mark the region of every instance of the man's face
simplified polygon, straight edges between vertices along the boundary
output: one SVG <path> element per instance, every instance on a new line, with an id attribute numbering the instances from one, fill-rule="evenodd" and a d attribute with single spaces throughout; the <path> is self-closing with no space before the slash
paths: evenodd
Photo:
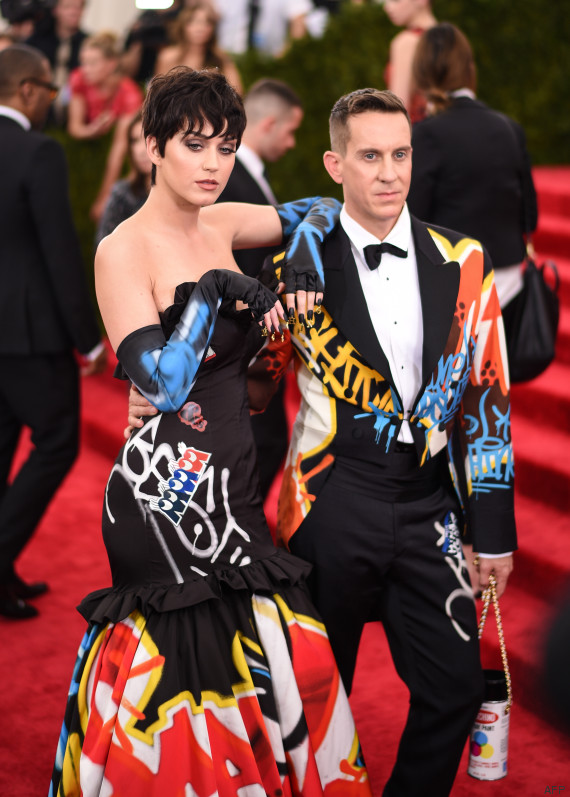
<path id="1" fill-rule="evenodd" d="M 61 25 L 68 30 L 75 30 L 79 29 L 81 18 L 85 6 L 84 0 L 59 0 L 54 7 L 52 12 L 54 16 Z"/>
<path id="2" fill-rule="evenodd" d="M 301 123 L 303 116 L 302 108 L 294 107 L 290 110 L 275 118 L 271 127 L 268 131 L 263 144 L 263 152 L 261 155 L 262 159 L 268 162 L 273 162 L 277 161 L 286 154 L 286 152 L 293 148 L 296 144 L 295 133 Z"/>
<path id="3" fill-rule="evenodd" d="M 348 124 L 349 137 L 345 153 L 327 152 L 324 157 L 325 167 L 335 182 L 342 184 L 345 204 L 348 214 L 370 232 L 381 239 L 387 235 L 399 217 L 409 191 L 412 163 L 411 132 L 407 118 L 403 113 L 369 111 L 350 117 Z"/>

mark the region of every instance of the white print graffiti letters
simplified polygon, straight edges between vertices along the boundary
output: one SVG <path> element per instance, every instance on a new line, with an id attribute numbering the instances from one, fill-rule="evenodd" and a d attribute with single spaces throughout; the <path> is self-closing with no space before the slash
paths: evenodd
<path id="1" fill-rule="evenodd" d="M 473 601 L 473 594 L 468 579 L 467 566 L 463 557 L 460 533 L 454 512 L 448 512 L 442 524 L 436 521 L 434 525 L 435 529 L 440 535 L 436 543 L 445 555 L 445 560 L 455 575 L 460 586 L 448 595 L 445 605 L 446 613 L 459 636 L 465 641 L 469 641 L 471 637 L 459 624 L 453 615 L 452 607 L 454 601 L 458 598 L 466 598 Z"/>
<path id="2" fill-rule="evenodd" d="M 183 578 L 157 521 L 159 516 L 168 519 L 176 534 L 179 543 L 196 558 L 214 564 L 224 552 L 232 564 L 243 566 L 251 562 L 247 550 L 251 539 L 247 531 L 240 527 L 230 508 L 229 491 L 231 472 L 229 468 L 215 469 L 210 463 L 211 453 L 178 442 L 178 455 L 169 443 L 154 444 L 162 416 L 148 420 L 143 428 L 134 433 L 124 448 L 120 461 L 115 465 L 108 483 L 108 488 L 114 478 L 122 478 L 131 487 L 134 498 L 146 522 L 152 529 L 179 583 Z M 211 518 L 216 512 L 215 483 L 225 511 L 217 513 L 222 524 L 218 531 Z M 108 518 L 114 524 L 115 519 L 112 513 L 107 489 L 105 507 Z M 199 566 L 189 565 L 197 575 L 207 575 Z M 194 499 L 199 485 L 201 498 L 199 503 Z M 188 516 L 192 512 L 194 517 L 187 518 L 183 528 L 181 521 L 184 515 Z"/>

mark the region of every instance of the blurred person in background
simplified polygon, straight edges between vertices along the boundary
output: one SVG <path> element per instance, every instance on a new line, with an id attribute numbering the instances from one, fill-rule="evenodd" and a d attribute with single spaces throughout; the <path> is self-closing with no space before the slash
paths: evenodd
<path id="1" fill-rule="evenodd" d="M 1 50 L 16 43 L 14 37 L 6 30 L 4 31 L 0 31 L 0 50 Z"/>
<path id="2" fill-rule="evenodd" d="M 290 41 L 305 36 L 307 32 L 307 17 L 315 8 L 310 0 L 257 0 L 253 2 L 246 0 L 212 0 L 220 15 L 219 40 L 221 46 L 224 50 L 233 54 L 241 54 L 250 49 L 254 49 L 268 56 L 279 57 L 285 52 Z"/>
<path id="3" fill-rule="evenodd" d="M 23 43 L 33 34 L 36 24 L 38 24 L 46 17 L 49 12 L 45 4 L 42 0 L 25 0 L 25 2 L 20 2 L 20 0 L 0 0 L 0 12 L 3 18 L 7 21 L 8 25 L 6 31 L 12 38 L 15 43 Z"/>
<path id="4" fill-rule="evenodd" d="M 436 19 L 432 11 L 430 0 L 384 0 L 383 7 L 386 13 L 393 24 L 404 29 L 393 38 L 390 44 L 389 61 L 386 67 L 384 77 L 387 88 L 391 90 L 402 99 L 410 115 L 412 124 L 425 117 L 425 99 L 423 95 L 414 84 L 412 69 L 413 60 L 419 39 L 423 32 L 436 24 Z"/>
<path id="5" fill-rule="evenodd" d="M 265 164 L 279 161 L 296 143 L 295 134 L 303 119 L 303 112 L 301 100 L 291 87 L 282 81 L 271 79 L 261 79 L 251 86 L 244 99 L 247 123 L 230 177 L 218 201 L 242 202 L 277 205 L 277 200 L 265 173 Z M 265 500 L 286 454 L 288 443 L 288 430 L 284 404 L 285 380 L 282 380 L 276 394 L 263 413 L 252 415 L 251 421 L 257 452 L 261 495 Z M 234 251 L 234 259 L 243 273 L 253 277 L 259 274 L 266 256 L 276 250 L 267 248 Z"/>
<path id="6" fill-rule="evenodd" d="M 217 29 L 219 18 L 211 3 L 206 0 L 196 0 L 187 5 L 178 16 L 173 24 L 172 33 L 174 44 L 160 51 L 156 60 L 155 70 L 157 74 L 165 73 L 175 66 L 183 65 L 198 70 L 205 68 L 218 68 L 239 93 L 243 92 L 241 80 L 237 69 L 231 58 L 217 47 Z"/>
<path id="7" fill-rule="evenodd" d="M 96 246 L 106 236 L 112 232 L 120 223 L 131 216 L 142 207 L 148 196 L 151 184 L 151 171 L 152 163 L 149 159 L 143 134 L 141 113 L 138 112 L 126 130 L 127 136 L 128 158 L 131 167 L 128 176 L 116 182 L 113 187 L 97 229 L 96 240 Z"/>
<path id="8" fill-rule="evenodd" d="M 495 283 L 507 338 L 523 282 L 521 265 L 526 253 L 526 238 L 537 226 L 537 200 L 523 128 L 507 116 L 488 107 L 476 97 L 476 68 L 470 43 L 462 32 L 451 23 L 443 22 L 432 27 L 420 37 L 413 64 L 414 81 L 427 97 L 428 118 L 414 125 L 412 135 L 413 165 L 408 204 L 412 213 L 426 222 L 461 231 L 484 243 L 493 263 Z M 467 536 L 463 546 L 472 581 L 475 573 L 472 547 Z"/>
<path id="9" fill-rule="evenodd" d="M 37 609 L 28 602 L 48 590 L 45 582 L 26 583 L 15 570 L 15 563 L 35 531 L 51 499 L 76 458 L 79 444 L 79 371 L 74 350 L 84 355 L 82 372 L 89 375 L 104 370 L 106 354 L 89 294 L 78 238 L 73 223 L 68 193 L 67 166 L 61 144 L 34 129 L 42 126 L 58 88 L 53 85 L 49 63 L 39 51 L 25 45 L 15 45 L 0 51 L 0 171 L 3 180 L 0 195 L 0 272 L 3 287 L 0 293 L 0 615 L 20 620 L 38 615 Z M 33 447 L 13 479 L 9 479 L 23 426 L 30 428 Z"/>
<path id="10" fill-rule="evenodd" d="M 139 86 L 123 74 L 120 65 L 121 52 L 119 48 L 117 36 L 111 32 L 100 32 L 84 40 L 80 50 L 80 66 L 70 74 L 71 94 L 68 117 L 68 133 L 76 139 L 94 139 L 114 131 L 101 185 L 91 209 L 90 215 L 95 221 L 99 220 L 112 187 L 119 177 L 127 153 L 127 140 L 126 131 L 134 115 L 142 105 L 143 95 Z"/>
<path id="11" fill-rule="evenodd" d="M 139 83 L 147 83 L 155 73 L 156 61 L 159 51 L 170 43 L 167 30 L 167 23 L 176 18 L 169 8 L 168 10 L 149 10 L 143 11 L 133 24 L 126 37 L 121 63 L 124 73 Z"/>
<path id="12" fill-rule="evenodd" d="M 507 333 L 515 298 L 522 288 L 522 264 L 526 251 L 526 237 L 536 229 L 538 215 L 536 194 L 524 130 L 518 123 L 504 114 L 488 107 L 476 97 L 476 68 L 471 46 L 465 35 L 453 24 L 444 22 L 434 26 L 420 38 L 413 66 L 414 80 L 427 97 L 429 118 L 414 126 L 412 141 L 414 162 L 408 203 L 412 212 L 425 221 L 454 229 L 459 227 L 467 234 L 481 241 L 489 251 L 495 272 L 495 282 Z"/>
<path id="13" fill-rule="evenodd" d="M 82 43 L 87 37 L 87 33 L 80 29 L 81 18 L 85 7 L 85 0 L 57 0 L 48 18 L 40 25 L 36 25 L 36 29 L 26 43 L 37 48 L 47 57 L 52 69 L 54 82 L 60 90 L 59 94 L 52 106 L 53 117 L 57 124 L 65 124 L 67 116 L 67 107 L 69 103 L 69 74 L 79 66 L 79 54 Z"/>

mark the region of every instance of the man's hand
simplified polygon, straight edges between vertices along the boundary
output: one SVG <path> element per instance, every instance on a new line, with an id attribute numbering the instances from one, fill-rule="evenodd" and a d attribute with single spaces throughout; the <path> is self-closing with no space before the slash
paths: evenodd
<path id="1" fill-rule="evenodd" d="M 141 395 L 137 388 L 132 384 L 129 393 L 128 418 L 128 425 L 124 431 L 124 436 L 127 440 L 134 429 L 143 427 L 143 422 L 142 417 L 157 415 L 158 411 L 145 397 Z"/>
<path id="2" fill-rule="evenodd" d="M 108 356 L 106 347 L 105 349 L 104 347 L 94 360 L 85 360 L 84 364 L 81 367 L 81 376 L 87 376 L 95 375 L 105 371 L 107 364 Z"/>
<path id="3" fill-rule="evenodd" d="M 492 572 L 495 576 L 497 587 L 497 597 L 500 597 L 504 592 L 506 588 L 508 578 L 513 568 L 513 556 L 510 555 L 493 558 L 479 557 L 478 571 L 479 573 L 479 587 L 483 592 L 489 585 L 489 576 Z"/>

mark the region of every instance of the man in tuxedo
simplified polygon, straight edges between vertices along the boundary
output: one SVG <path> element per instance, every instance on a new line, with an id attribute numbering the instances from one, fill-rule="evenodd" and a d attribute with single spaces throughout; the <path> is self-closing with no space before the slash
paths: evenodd
<path id="1" fill-rule="evenodd" d="M 66 159 L 59 143 L 34 129 L 42 125 L 57 90 L 52 84 L 50 65 L 40 52 L 26 45 L 15 45 L 0 51 L 0 171 L 3 180 L 0 195 L 0 273 L 3 285 L 0 294 L 0 615 L 17 619 L 37 616 L 37 609 L 27 602 L 46 591 L 46 583 L 26 584 L 15 571 L 15 561 L 31 537 L 51 499 L 76 457 L 79 439 L 79 399 L 78 368 L 73 349 L 84 356 L 83 374 L 102 372 L 107 360 L 86 282 L 78 238 L 74 228 L 68 196 Z M 10 483 L 9 476 L 23 426 L 30 427 L 33 449 Z"/>
<path id="2" fill-rule="evenodd" d="M 282 81 L 271 79 L 261 79 L 252 85 L 244 99 L 247 123 L 230 178 L 218 201 L 246 202 L 257 204 L 277 204 L 277 200 L 265 174 L 265 163 L 278 162 L 295 144 L 295 133 L 302 121 L 303 115 L 301 100 L 291 87 Z M 287 424 L 284 406 L 284 382 L 263 412 L 252 417 L 252 426 L 257 448 L 261 493 L 266 497 L 285 456 L 288 444 Z M 249 276 L 258 276 L 265 258 L 275 249 L 248 249 L 234 252 L 234 257 L 241 271 Z"/>
<path id="3" fill-rule="evenodd" d="M 280 543 L 313 564 L 310 587 L 326 626 L 345 686 L 350 691 L 363 624 L 372 620 L 382 620 L 397 671 L 410 690 L 410 707 L 395 766 L 383 792 L 386 797 L 444 797 L 451 789 L 465 742 L 484 695 L 475 605 L 460 541 L 467 522 L 480 558 L 479 585 L 484 588 L 493 572 L 500 594 L 505 588 L 516 543 L 513 502 L 513 465 L 509 418 L 509 385 L 503 326 L 488 253 L 479 242 L 452 231 L 424 223 L 409 214 L 406 202 L 412 171 L 411 124 L 402 101 L 391 92 L 364 88 L 339 99 L 330 118 L 331 150 L 324 154 L 325 168 L 345 194 L 339 224 L 322 246 L 323 299 L 314 315 L 309 301 L 305 324 L 299 311 L 288 342 L 272 341 L 254 367 L 275 378 L 276 364 L 288 361 L 277 349 L 289 345 L 296 355 L 301 405 L 293 430 L 280 496 L 278 531 Z M 285 281 L 288 307 L 293 307 L 294 289 L 304 284 L 309 291 L 322 288 L 320 280 L 306 271 L 307 258 L 275 259 L 277 278 Z"/>

